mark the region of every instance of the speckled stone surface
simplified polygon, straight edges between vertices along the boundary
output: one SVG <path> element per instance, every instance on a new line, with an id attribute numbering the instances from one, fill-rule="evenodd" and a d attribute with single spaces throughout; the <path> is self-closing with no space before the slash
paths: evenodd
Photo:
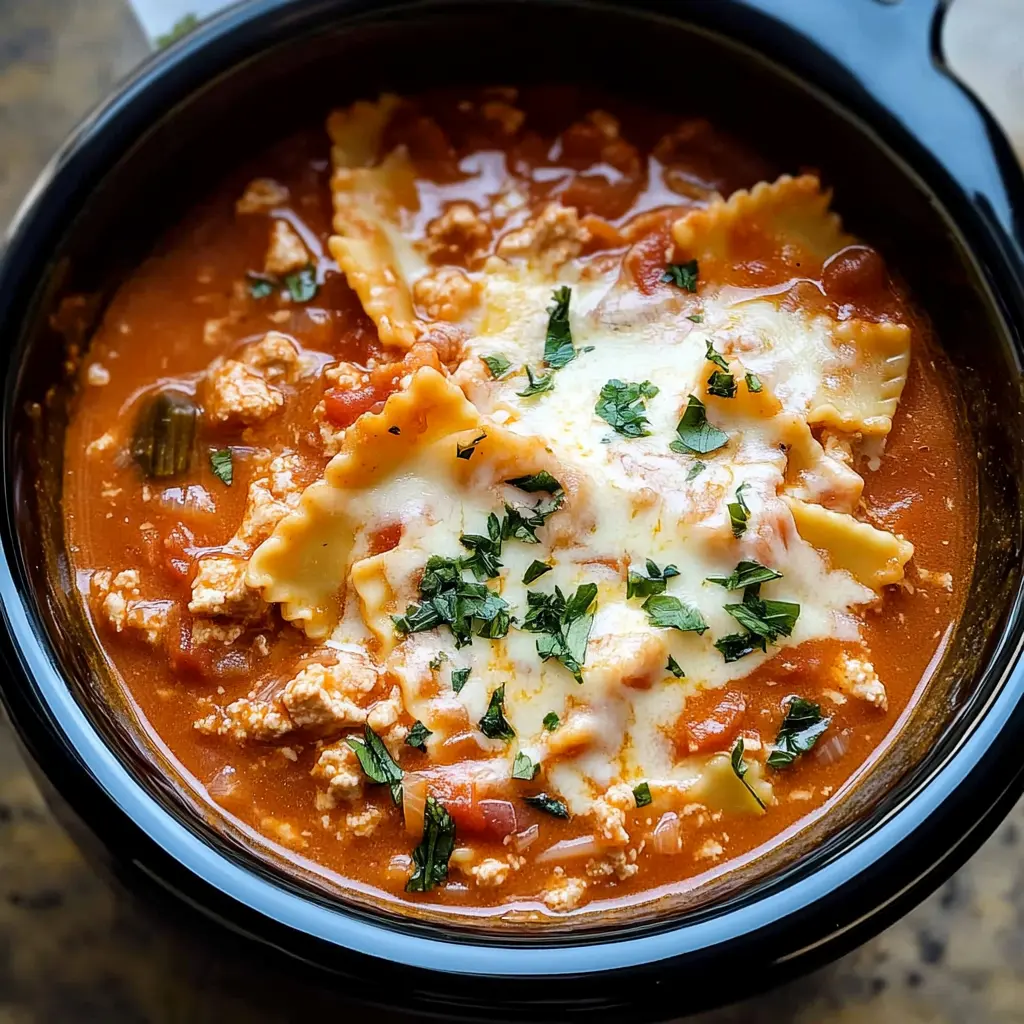
<path id="1" fill-rule="evenodd" d="M 164 919 L 118 892 L 89 866 L 54 821 L 25 770 L 6 724 L 0 721 L 0 1024 L 112 1024 L 295 1020 L 301 1018 L 344 1020 L 349 1014 L 338 996 L 296 993 L 290 979 L 198 950 Z M 952 1024 L 1016 1024 L 1024 1021 L 1024 867 L 1021 862 L 1022 803 L 970 863 L 913 913 L 871 942 L 828 968 L 758 999 L 694 1019 L 703 1024 L 881 1024 L 885 1022 Z M 75 119 L 146 53 L 146 45 L 122 0 L 0 0 L 0 224 L 7 222 L 34 176 Z M 1024 110 L 1017 107 L 1024 92 L 1024 4 L 1019 0 L 957 0 L 950 22 L 949 50 L 959 66 L 1024 146 Z M 680 992 L 680 1014 L 686 1013 L 686 996 Z"/>

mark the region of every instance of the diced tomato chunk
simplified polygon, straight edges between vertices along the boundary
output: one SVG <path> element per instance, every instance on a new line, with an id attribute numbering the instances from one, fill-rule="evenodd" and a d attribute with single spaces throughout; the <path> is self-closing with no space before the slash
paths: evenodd
<path id="1" fill-rule="evenodd" d="M 402 522 L 396 522 L 387 524 L 371 532 L 369 538 L 369 551 L 372 556 L 391 550 L 397 546 L 401 539 L 403 530 Z"/>
<path id="2" fill-rule="evenodd" d="M 372 386 L 346 389 L 340 388 L 329 388 L 324 395 L 324 409 L 327 420 L 336 427 L 345 428 L 351 425 L 359 416 L 368 411 L 380 400 L 377 389 Z"/>
<path id="3" fill-rule="evenodd" d="M 455 821 L 457 829 L 462 833 L 469 833 L 488 838 L 501 839 L 517 830 L 517 819 L 514 805 L 509 800 L 481 798 L 477 785 L 472 779 L 444 779 L 430 782 L 430 793 L 443 804 Z"/>
<path id="4" fill-rule="evenodd" d="M 741 693 L 729 692 L 718 702 L 707 716 L 703 720 L 685 722 L 683 729 L 686 744 L 690 753 L 724 749 L 738 731 L 746 708 L 746 701 Z"/>
<path id="5" fill-rule="evenodd" d="M 484 831 L 497 839 L 502 839 L 518 830 L 517 817 L 514 805 L 510 801 L 495 799 L 485 799 L 480 801 L 484 822 Z"/>

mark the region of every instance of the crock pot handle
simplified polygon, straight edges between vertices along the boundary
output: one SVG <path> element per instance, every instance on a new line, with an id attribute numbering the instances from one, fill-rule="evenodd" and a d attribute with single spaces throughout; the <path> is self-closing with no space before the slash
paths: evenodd
<path id="1" fill-rule="evenodd" d="M 1019 266 L 1024 256 L 1024 175 L 1008 140 L 985 108 L 949 68 L 942 53 L 940 29 L 951 0 L 855 0 L 837 3 L 820 0 L 746 0 L 747 4 L 801 32 L 840 63 L 854 81 L 845 83 L 871 95 L 894 119 L 902 124 L 970 196 L 985 219 L 996 222 L 1012 246 Z"/>

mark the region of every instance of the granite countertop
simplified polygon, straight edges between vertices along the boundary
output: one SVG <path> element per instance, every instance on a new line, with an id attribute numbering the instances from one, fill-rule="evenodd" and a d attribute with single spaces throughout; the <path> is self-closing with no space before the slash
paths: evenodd
<path id="1" fill-rule="evenodd" d="M 273 1000 L 274 979 L 199 953 L 172 926 L 115 891 L 90 868 L 54 820 L 22 764 L 7 724 L 0 720 L 0 1024 L 57 1024 L 102 1021 L 108 1024 L 287 1020 L 293 1014 Z M 1023 801 L 966 867 L 901 922 L 835 964 L 755 1000 L 695 1018 L 701 1024 L 779 1023 L 874 1024 L 879 1021 L 1008 1024 L 1024 1021 L 1024 868 L 1020 860 Z M 124 0 L 0 0 L 0 225 L 8 220 L 33 178 L 73 122 L 145 54 L 147 46 Z M 1024 4 L 1017 0 L 956 0 L 948 23 L 947 48 L 954 65 L 979 92 L 1024 150 Z M 311 996 L 318 1010 L 344 1011 L 337 1000 Z"/>

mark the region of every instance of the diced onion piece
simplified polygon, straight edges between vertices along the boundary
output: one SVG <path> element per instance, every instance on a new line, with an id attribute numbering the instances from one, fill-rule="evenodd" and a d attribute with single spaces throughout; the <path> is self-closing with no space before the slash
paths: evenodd
<path id="1" fill-rule="evenodd" d="M 655 853 L 666 855 L 676 855 L 682 851 L 682 842 L 681 823 L 676 813 L 670 811 L 663 814 L 655 828 L 652 838 L 652 848 Z"/>
<path id="2" fill-rule="evenodd" d="M 826 765 L 836 764 L 849 751 L 850 741 L 848 733 L 844 730 L 829 737 L 817 744 L 814 754 L 816 760 Z"/>
<path id="3" fill-rule="evenodd" d="M 600 856 L 604 851 L 604 846 L 596 836 L 585 836 L 569 840 L 561 841 L 541 852 L 536 858 L 536 863 L 562 861 Z"/>
<path id="4" fill-rule="evenodd" d="M 426 777 L 417 773 L 406 773 L 402 779 L 403 808 L 406 831 L 410 834 L 418 837 L 422 836 L 424 828 L 424 817 L 427 792 L 427 781 Z"/>
<path id="5" fill-rule="evenodd" d="M 511 844 L 516 852 L 521 853 L 530 847 L 539 837 L 540 832 L 539 825 L 534 823 L 522 831 L 515 834 L 511 840 Z"/>
<path id="6" fill-rule="evenodd" d="M 386 874 L 389 880 L 403 882 L 409 877 L 412 867 L 412 858 L 407 854 L 397 854 L 392 857 L 389 862 L 386 870 Z"/>

